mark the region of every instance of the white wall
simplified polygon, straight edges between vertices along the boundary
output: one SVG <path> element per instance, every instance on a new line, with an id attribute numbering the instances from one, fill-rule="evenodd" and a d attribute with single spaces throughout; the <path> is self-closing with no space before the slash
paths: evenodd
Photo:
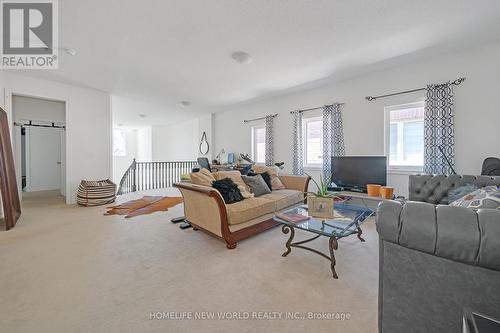
<path id="1" fill-rule="evenodd" d="M 199 133 L 199 124 L 198 117 L 190 120 L 166 126 L 152 126 L 152 155 L 153 161 L 193 161 L 198 157 Z"/>
<path id="2" fill-rule="evenodd" d="M 113 156 L 113 181 L 118 185 L 122 177 L 128 168 L 131 164 L 134 158 L 138 157 L 138 129 L 123 129 L 125 133 L 126 139 L 126 156 Z"/>
<path id="3" fill-rule="evenodd" d="M 14 121 L 26 120 L 43 121 L 65 123 L 65 106 L 63 102 L 57 101 L 45 100 L 37 98 L 33 98 L 22 96 L 13 96 L 12 98 Z"/>
<path id="4" fill-rule="evenodd" d="M 500 42 L 472 50 L 437 56 L 433 58 L 374 73 L 355 79 L 314 89 L 281 96 L 243 106 L 215 115 L 215 152 L 223 148 L 229 151 L 251 153 L 250 127 L 256 123 L 244 124 L 242 120 L 276 113 L 280 114 L 275 119 L 275 161 L 286 161 L 286 172 L 291 172 L 292 154 L 292 118 L 289 112 L 293 110 L 344 101 L 343 115 L 346 151 L 347 155 L 384 155 L 384 107 L 416 101 L 423 98 L 422 92 L 382 99 L 372 102 L 365 100 L 364 96 L 383 94 L 422 87 L 430 83 L 439 83 L 465 76 L 467 80 L 461 85 L 455 88 L 455 107 L 456 169 L 457 173 L 470 174 L 480 174 L 483 158 L 500 155 L 498 123 L 500 125 L 500 111 L 496 102 L 497 97 L 500 92 Z M 388 184 L 395 186 L 398 195 L 406 195 L 408 175 L 389 174 Z"/>
<path id="5" fill-rule="evenodd" d="M 215 142 L 214 138 L 215 134 L 214 127 L 214 118 L 215 118 L 214 114 L 206 114 L 208 115 L 203 115 L 198 118 L 198 133 L 196 146 L 197 152 L 197 156 L 203 157 L 207 157 L 211 161 L 215 157 L 214 146 Z M 206 135 L 209 146 L 209 150 L 207 154 L 202 154 L 199 152 L 199 148 L 201 140 L 204 132 Z"/>
<path id="6" fill-rule="evenodd" d="M 136 159 L 139 161 L 152 161 L 152 130 L 151 125 L 147 127 L 141 128 L 137 130 L 137 155 Z"/>
<path id="7" fill-rule="evenodd" d="M 66 101 L 66 124 L 67 128 L 66 135 L 66 161 L 67 175 L 66 186 L 68 190 L 66 198 L 67 203 L 75 203 L 78 184 L 83 179 L 102 179 L 111 178 L 112 174 L 111 145 L 111 119 L 110 98 L 109 94 L 98 90 L 74 86 L 58 82 L 34 78 L 9 72 L 0 71 L 0 76 L 3 76 L 3 86 L 5 90 L 5 107 L 8 115 L 12 120 L 11 95 L 13 94 L 30 96 L 48 99 Z"/>

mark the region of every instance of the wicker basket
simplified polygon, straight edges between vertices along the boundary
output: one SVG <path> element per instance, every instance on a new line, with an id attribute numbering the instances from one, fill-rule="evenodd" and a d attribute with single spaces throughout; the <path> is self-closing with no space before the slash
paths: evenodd
<path id="1" fill-rule="evenodd" d="M 108 204 L 114 202 L 116 198 L 116 185 L 111 180 L 107 179 L 106 180 L 90 181 L 82 180 L 79 186 L 77 196 L 77 203 L 82 206 L 88 207 Z"/>

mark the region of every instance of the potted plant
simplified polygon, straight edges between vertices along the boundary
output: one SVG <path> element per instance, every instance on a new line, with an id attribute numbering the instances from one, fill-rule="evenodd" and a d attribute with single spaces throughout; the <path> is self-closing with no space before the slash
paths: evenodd
<path id="1" fill-rule="evenodd" d="M 321 218 L 330 219 L 334 218 L 334 202 L 336 198 L 339 198 L 336 192 L 329 192 L 328 187 L 330 186 L 332 177 L 331 176 L 324 179 L 322 175 L 320 175 L 319 183 L 313 178 L 309 175 L 317 188 L 317 192 L 306 192 L 307 197 L 308 211 L 309 215 L 314 217 Z"/>

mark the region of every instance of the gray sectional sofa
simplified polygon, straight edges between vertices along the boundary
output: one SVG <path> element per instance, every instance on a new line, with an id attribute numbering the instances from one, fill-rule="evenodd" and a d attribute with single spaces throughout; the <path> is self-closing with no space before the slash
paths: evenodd
<path id="1" fill-rule="evenodd" d="M 410 176 L 409 195 L 410 201 L 404 203 L 393 201 L 380 203 L 377 214 L 376 225 L 380 237 L 379 270 L 379 331 L 384 333 L 403 332 L 461 332 L 464 307 L 486 314 L 500 319 L 500 210 L 482 209 L 476 211 L 467 208 L 447 206 L 448 200 L 447 195 L 449 190 L 466 184 L 474 184 L 480 187 L 491 185 L 500 185 L 500 177 L 478 176 L 438 176 L 416 175 Z"/>

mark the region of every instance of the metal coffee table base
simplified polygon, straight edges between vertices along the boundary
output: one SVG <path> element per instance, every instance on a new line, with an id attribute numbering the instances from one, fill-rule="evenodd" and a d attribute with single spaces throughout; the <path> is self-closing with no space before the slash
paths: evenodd
<path id="1" fill-rule="evenodd" d="M 311 238 L 301 241 L 297 242 L 293 242 L 295 234 L 295 227 L 288 225 L 282 225 L 282 233 L 286 234 L 290 233 L 289 239 L 287 241 L 285 245 L 287 249 L 281 256 L 286 257 L 291 252 L 291 248 L 294 247 L 304 249 L 315 253 L 325 258 L 330 261 L 331 267 L 332 275 L 334 279 L 338 279 L 338 276 L 335 270 L 336 260 L 334 254 L 334 250 L 338 250 L 338 243 L 336 235 L 329 238 L 329 255 L 323 253 L 315 249 L 302 245 L 309 242 L 314 240 L 320 237 L 322 235 L 318 234 Z M 364 242 L 365 240 L 361 237 L 362 231 L 359 226 L 357 229 L 357 236 L 360 241 Z"/>

